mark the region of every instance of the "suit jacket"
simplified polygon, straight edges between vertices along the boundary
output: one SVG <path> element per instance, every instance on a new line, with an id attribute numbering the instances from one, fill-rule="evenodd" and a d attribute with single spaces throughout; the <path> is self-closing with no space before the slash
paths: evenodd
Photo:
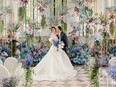
<path id="1" fill-rule="evenodd" d="M 64 44 L 64 48 L 67 48 L 68 46 L 68 38 L 66 34 L 65 32 L 64 34 L 63 30 L 60 34 L 60 38 L 61 40 Z"/>

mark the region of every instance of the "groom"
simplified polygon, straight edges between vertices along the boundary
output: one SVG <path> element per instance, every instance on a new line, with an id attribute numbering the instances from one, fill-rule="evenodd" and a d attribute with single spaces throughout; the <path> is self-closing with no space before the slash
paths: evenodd
<path id="1" fill-rule="evenodd" d="M 61 26 L 57 26 L 56 29 L 57 34 L 58 32 L 57 36 L 59 40 L 60 38 L 60 42 L 61 40 L 64 44 L 64 46 L 63 50 L 67 53 L 68 42 L 68 38 L 66 34 L 67 33 L 64 33 Z"/>

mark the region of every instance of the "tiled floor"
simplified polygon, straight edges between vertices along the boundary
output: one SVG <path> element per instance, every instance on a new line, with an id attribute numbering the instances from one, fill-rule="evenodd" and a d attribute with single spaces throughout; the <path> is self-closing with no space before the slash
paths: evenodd
<path id="1" fill-rule="evenodd" d="M 76 71 L 77 69 L 78 75 L 76 77 L 69 79 L 61 81 L 62 80 L 58 81 L 43 81 L 33 82 L 33 83 L 32 87 L 92 87 L 94 86 L 90 86 L 90 82 L 89 77 L 90 73 L 89 68 L 86 68 L 85 70 L 84 66 L 75 66 Z M 116 84 L 115 86 L 111 86 L 111 84 L 108 86 L 107 84 L 107 80 L 110 84 L 112 82 L 110 80 L 108 81 L 107 79 L 103 79 L 102 75 L 99 79 L 99 87 L 112 87 L 116 87 Z M 17 87 L 24 87 L 21 85 L 19 86 Z"/>
<path id="2" fill-rule="evenodd" d="M 89 74 L 89 70 L 88 69 L 84 69 L 84 67 L 82 66 L 75 66 L 75 68 L 78 72 L 78 75 L 76 77 L 62 81 L 52 81 L 54 82 L 46 81 L 34 82 L 33 85 L 33 87 L 90 87 Z"/>
<path id="3" fill-rule="evenodd" d="M 86 69 L 82 66 L 75 66 L 75 68 L 78 72 L 78 75 L 77 76 L 70 79 L 69 79 L 62 81 L 43 81 L 33 82 L 33 83 L 32 87 L 93 87 L 91 86 L 90 85 L 89 77 L 90 73 L 89 69 Z M 100 81 L 100 83 L 101 83 L 99 87 L 110 87 L 112 86 L 107 86 L 104 80 L 104 84 L 103 81 Z M 24 86 L 20 86 L 18 87 L 22 87 Z"/>

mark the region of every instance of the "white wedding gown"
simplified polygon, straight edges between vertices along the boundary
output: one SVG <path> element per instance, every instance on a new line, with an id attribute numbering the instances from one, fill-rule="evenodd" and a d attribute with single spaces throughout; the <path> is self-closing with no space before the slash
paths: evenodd
<path id="1" fill-rule="evenodd" d="M 49 51 L 42 60 L 38 63 L 36 67 L 34 67 L 34 75 L 33 79 L 37 81 L 46 80 L 52 81 L 56 80 L 54 81 L 59 80 L 64 80 L 70 77 L 73 77 L 77 75 L 77 71 L 75 70 L 74 69 L 74 68 L 71 63 L 68 56 L 67 55 L 62 49 L 59 49 L 57 52 L 57 48 L 53 45 L 52 41 L 54 40 L 58 40 L 57 36 L 54 34 L 52 34 L 49 40 L 52 44 L 52 45 Z"/>

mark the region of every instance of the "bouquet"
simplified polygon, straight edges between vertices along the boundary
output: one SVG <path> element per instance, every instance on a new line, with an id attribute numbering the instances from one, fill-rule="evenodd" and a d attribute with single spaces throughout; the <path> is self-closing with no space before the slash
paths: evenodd
<path id="1" fill-rule="evenodd" d="M 59 43 L 59 39 L 58 41 L 53 40 L 53 42 L 54 46 L 58 47 Z"/>
<path id="2" fill-rule="evenodd" d="M 61 41 L 60 40 L 56 41 L 53 40 L 54 47 L 55 45 L 57 48 L 57 52 L 60 47 L 60 49 L 64 48 L 64 43 Z"/>
<path id="3" fill-rule="evenodd" d="M 54 47 L 55 45 L 57 48 L 57 52 L 58 50 L 59 46 L 58 48 L 59 43 L 59 39 L 58 41 L 53 40 Z"/>

